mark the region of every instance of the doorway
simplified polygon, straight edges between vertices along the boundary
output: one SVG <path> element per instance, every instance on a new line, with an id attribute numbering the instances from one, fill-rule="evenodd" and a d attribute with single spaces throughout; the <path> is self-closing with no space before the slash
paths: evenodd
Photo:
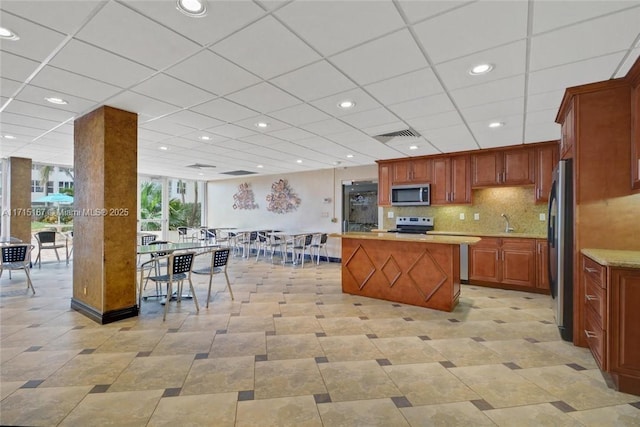
<path id="1" fill-rule="evenodd" d="M 377 182 L 369 181 L 345 181 L 343 184 L 343 225 L 342 227 L 343 231 L 358 231 L 367 232 L 378 227 L 377 221 L 378 217 L 377 201 L 378 193 L 378 186 Z"/>

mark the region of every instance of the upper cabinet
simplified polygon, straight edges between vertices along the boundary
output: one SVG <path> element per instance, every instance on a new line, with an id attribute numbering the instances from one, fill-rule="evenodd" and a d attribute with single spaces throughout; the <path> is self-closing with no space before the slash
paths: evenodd
<path id="1" fill-rule="evenodd" d="M 558 164 L 559 158 L 559 150 L 557 142 L 539 146 L 535 148 L 535 199 L 536 203 L 547 203 L 551 188 L 553 168 Z"/>
<path id="2" fill-rule="evenodd" d="M 631 153 L 631 166 L 632 188 L 635 191 L 640 191 L 640 62 L 639 60 L 630 72 L 630 76 L 632 87 L 632 105 L 631 109 L 632 119 L 632 130 Z"/>
<path id="3" fill-rule="evenodd" d="M 504 150 L 492 150 L 471 155 L 472 167 L 472 187 L 477 188 L 495 186 L 513 186 L 534 184 L 535 179 L 534 156 L 533 150 L 527 147 Z"/>
<path id="4" fill-rule="evenodd" d="M 573 98 L 568 104 L 564 119 L 561 128 L 560 154 L 560 158 L 563 159 L 573 158 L 573 152 L 576 138 L 575 129 L 575 124 L 576 122 L 575 113 L 576 115 Z"/>
<path id="5" fill-rule="evenodd" d="M 414 159 L 397 161 L 393 163 L 392 170 L 392 184 L 431 183 L 432 175 L 432 163 L 431 159 L 423 159 Z"/>
<path id="6" fill-rule="evenodd" d="M 467 154 L 444 157 L 440 157 L 433 159 L 433 178 L 431 188 L 431 205 L 454 204 L 466 204 L 471 203 L 470 172 L 470 156 Z"/>
<path id="7" fill-rule="evenodd" d="M 391 206 L 390 193 L 390 185 L 391 177 L 390 171 L 393 165 L 389 163 L 380 163 L 378 167 L 378 206 Z"/>

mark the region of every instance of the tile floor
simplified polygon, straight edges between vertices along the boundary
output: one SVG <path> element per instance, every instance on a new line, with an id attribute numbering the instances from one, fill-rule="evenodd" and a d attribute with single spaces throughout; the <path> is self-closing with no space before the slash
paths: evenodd
<path id="1" fill-rule="evenodd" d="M 36 295 L 27 294 L 23 272 L 14 272 L 10 281 L 6 272 L 0 280 L 0 399 L 0 425 L 43 426 L 149 426 L 172 425 L 213 426 L 494 426 L 640 426 L 640 396 L 618 393 L 607 387 L 588 350 L 560 341 L 547 296 L 463 285 L 460 305 L 450 313 L 341 294 L 339 264 L 306 265 L 302 268 L 234 258 L 228 267 L 236 299 L 232 302 L 220 275 L 214 278 L 216 292 L 208 309 L 204 308 L 206 295 L 205 277 L 194 278 L 202 309 L 197 315 L 192 301 L 172 302 L 166 323 L 162 321 L 162 306 L 152 298 L 144 303 L 139 317 L 101 326 L 70 309 L 72 266 L 49 260 L 32 273 Z"/>

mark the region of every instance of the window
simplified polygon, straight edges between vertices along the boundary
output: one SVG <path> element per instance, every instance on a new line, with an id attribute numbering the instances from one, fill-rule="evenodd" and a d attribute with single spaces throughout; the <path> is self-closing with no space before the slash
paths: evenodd
<path id="1" fill-rule="evenodd" d="M 186 194 L 186 182 L 182 181 L 178 181 L 177 184 L 177 193 L 180 194 Z"/>
<path id="2" fill-rule="evenodd" d="M 58 191 L 60 192 L 61 189 L 73 189 L 73 182 L 71 181 L 59 181 L 58 184 Z"/>
<path id="3" fill-rule="evenodd" d="M 47 184 L 47 191 L 48 193 L 52 193 L 54 192 L 54 188 L 53 181 L 48 181 Z"/>
<path id="4" fill-rule="evenodd" d="M 40 185 L 40 181 L 38 180 L 32 180 L 31 183 L 31 192 L 34 193 L 39 193 L 43 192 L 43 188 Z"/>

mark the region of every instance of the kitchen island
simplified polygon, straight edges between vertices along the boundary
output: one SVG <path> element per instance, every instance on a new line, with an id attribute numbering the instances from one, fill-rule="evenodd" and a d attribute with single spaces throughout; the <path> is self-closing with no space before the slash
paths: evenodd
<path id="1" fill-rule="evenodd" d="M 345 293 L 381 299 L 445 311 L 452 311 L 457 304 L 460 292 L 460 244 L 472 245 L 480 241 L 479 237 L 392 233 L 382 232 L 345 232 L 330 235 L 342 239 L 342 289 Z"/>

